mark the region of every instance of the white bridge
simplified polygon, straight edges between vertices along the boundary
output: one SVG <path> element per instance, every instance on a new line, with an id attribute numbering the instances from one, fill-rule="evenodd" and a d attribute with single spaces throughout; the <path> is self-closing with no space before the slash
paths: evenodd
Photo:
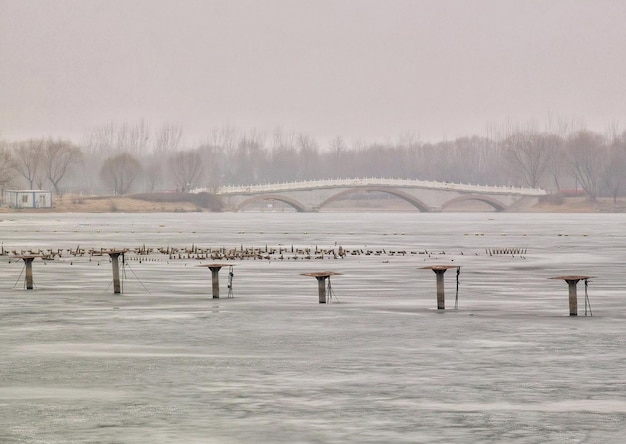
<path id="1" fill-rule="evenodd" d="M 217 190 L 203 189 L 194 189 L 193 193 L 212 192 L 221 198 L 227 211 L 238 211 L 256 201 L 280 201 L 292 207 L 299 212 L 316 212 L 332 202 L 359 192 L 380 192 L 389 194 L 406 201 L 423 212 L 437 212 L 464 201 L 478 201 L 488 204 L 497 211 L 503 211 L 513 207 L 525 207 L 535 204 L 540 196 L 547 195 L 544 189 L 497 186 L 487 186 L 430 181 L 377 178 L 359 178 L 357 179 L 331 179 L 243 186 L 221 186 Z"/>

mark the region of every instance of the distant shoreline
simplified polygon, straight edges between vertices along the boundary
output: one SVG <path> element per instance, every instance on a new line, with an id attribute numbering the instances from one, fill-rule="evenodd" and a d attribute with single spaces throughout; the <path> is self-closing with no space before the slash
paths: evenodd
<path id="1" fill-rule="evenodd" d="M 192 212 L 214 212 L 209 209 L 200 207 L 194 202 L 181 200 L 165 202 L 151 201 L 131 196 L 91 196 L 66 195 L 53 197 L 53 207 L 42 209 L 17 209 L 5 207 L 0 208 L 0 213 L 10 214 L 31 213 L 43 214 L 50 213 L 123 213 Z M 603 198 L 591 203 L 583 197 L 569 197 L 559 203 L 541 202 L 529 208 L 510 210 L 516 213 L 602 213 L 613 212 L 617 213 L 626 212 L 626 200 L 619 200 L 615 204 L 612 199 Z M 417 211 L 406 202 L 399 199 L 390 199 L 382 201 L 370 200 L 365 202 L 359 201 L 344 200 L 331 207 L 325 208 L 321 212 L 413 212 Z M 493 212 L 483 206 L 467 204 L 463 206 L 446 212 Z M 291 208 L 276 205 L 269 209 L 265 207 L 250 208 L 250 211 L 271 212 L 292 211 Z"/>

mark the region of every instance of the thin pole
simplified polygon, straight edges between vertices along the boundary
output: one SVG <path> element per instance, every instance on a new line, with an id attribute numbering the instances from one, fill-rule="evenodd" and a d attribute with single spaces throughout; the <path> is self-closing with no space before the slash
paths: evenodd
<path id="1" fill-rule="evenodd" d="M 233 280 L 234 274 L 233 267 L 232 264 L 229 268 L 228 285 L 228 297 L 231 298 L 233 297 Z"/>
<path id="2" fill-rule="evenodd" d="M 585 316 L 587 316 L 587 306 L 589 309 L 590 316 L 593 316 L 591 308 L 590 303 L 588 296 L 588 279 L 586 279 L 584 280 L 585 286 Z"/>
<path id="3" fill-rule="evenodd" d="M 455 305 L 455 310 L 458 309 L 458 305 L 459 289 L 459 283 L 460 267 L 457 267 L 456 278 L 456 286 Z"/>

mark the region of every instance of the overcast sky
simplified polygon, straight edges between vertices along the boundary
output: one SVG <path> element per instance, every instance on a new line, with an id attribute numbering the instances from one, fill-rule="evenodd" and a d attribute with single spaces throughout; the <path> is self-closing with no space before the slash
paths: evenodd
<path id="1" fill-rule="evenodd" d="M 485 135 L 491 125 L 533 120 L 542 124 L 549 119 L 573 119 L 601 132 L 611 124 L 626 125 L 626 1 L 622 0 L 205 0 L 0 0 L 0 136 L 9 139 L 52 136 L 78 139 L 92 128 L 112 122 L 134 123 L 142 119 L 155 127 L 164 122 L 180 123 L 188 139 L 199 140 L 213 128 L 223 126 L 271 131 L 277 127 L 304 132 L 323 141 L 340 135 L 349 140 L 382 141 L 410 132 L 428 141 L 473 134 Z"/>

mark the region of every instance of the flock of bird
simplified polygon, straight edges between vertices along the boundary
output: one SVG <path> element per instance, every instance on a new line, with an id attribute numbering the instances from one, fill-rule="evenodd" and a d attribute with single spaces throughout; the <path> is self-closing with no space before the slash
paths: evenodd
<path id="1" fill-rule="evenodd" d="M 34 249 L 22 250 L 1 248 L 0 255 L 18 258 L 33 256 L 48 260 L 68 258 L 90 258 L 105 256 L 112 252 L 124 253 L 126 260 L 137 261 L 146 261 L 186 259 L 205 260 L 309 260 L 342 259 L 348 256 L 390 256 L 423 255 L 427 257 L 445 255 L 445 251 L 430 252 L 426 250 L 414 250 L 381 248 L 377 249 L 357 248 L 350 249 L 340 246 L 336 246 L 328 248 L 283 246 L 271 247 L 247 247 L 241 246 L 233 248 L 219 247 L 215 248 L 193 245 L 189 247 L 164 247 L 154 248 L 143 245 L 139 247 L 110 249 L 104 248 L 83 248 L 79 247 L 63 249 Z M 507 255 L 524 257 L 527 249 L 517 248 L 486 248 L 485 253 L 490 256 L 497 255 Z"/>

